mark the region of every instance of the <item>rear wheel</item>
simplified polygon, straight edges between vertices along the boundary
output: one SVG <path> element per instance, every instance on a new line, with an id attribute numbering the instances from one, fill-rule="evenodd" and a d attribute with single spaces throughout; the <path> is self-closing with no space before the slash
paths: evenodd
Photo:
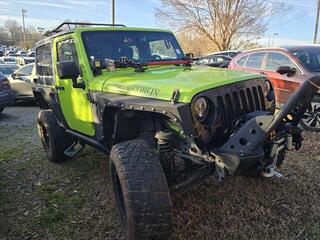
<path id="1" fill-rule="evenodd" d="M 132 141 L 124 142 L 117 144 L 112 148 L 109 159 L 110 169 L 110 174 L 112 178 L 115 199 L 117 206 L 122 226 L 128 239 L 165 239 L 169 237 L 171 232 L 171 205 L 169 189 L 165 177 L 164 173 L 159 161 L 152 152 L 147 143 L 143 140 L 134 140 Z"/>
<path id="2" fill-rule="evenodd" d="M 4 108 L 0 108 L 0 114 L 3 112 Z"/>
<path id="3" fill-rule="evenodd" d="M 319 132 L 320 130 L 320 103 L 318 102 L 312 102 L 311 104 L 306 111 L 303 118 L 300 123 L 304 129 L 308 131 Z"/>
<path id="4" fill-rule="evenodd" d="M 72 143 L 72 139 L 70 135 L 68 135 L 62 127 L 60 127 L 52 111 L 50 110 L 44 110 L 39 112 L 37 121 L 38 125 L 38 130 L 42 145 L 50 161 L 57 162 L 65 160 L 67 157 L 64 152 Z"/>

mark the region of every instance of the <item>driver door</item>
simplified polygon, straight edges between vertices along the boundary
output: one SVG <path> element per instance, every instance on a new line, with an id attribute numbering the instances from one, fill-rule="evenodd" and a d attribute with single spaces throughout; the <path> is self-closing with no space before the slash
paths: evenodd
<path id="1" fill-rule="evenodd" d="M 92 111 L 91 104 L 88 97 L 88 82 L 84 78 L 83 80 L 85 83 L 85 88 L 75 88 L 72 83 L 72 79 L 60 79 L 57 73 L 56 75 L 56 81 L 61 109 L 66 120 L 68 124 L 71 129 L 84 134 L 91 136 L 95 135 L 95 129 L 93 121 L 93 115 Z M 81 74 L 81 62 L 78 57 L 76 45 L 74 39 L 70 35 L 66 35 L 61 37 L 54 40 L 54 62 L 56 63 L 60 61 L 74 61 L 78 66 Z M 57 72 L 57 67 L 55 63 L 55 71 Z"/>
<path id="2" fill-rule="evenodd" d="M 269 77 L 273 84 L 275 92 L 277 103 L 283 104 L 286 103 L 289 98 L 299 87 L 302 81 L 301 74 L 298 67 L 289 59 L 289 57 L 282 53 L 278 52 L 268 52 L 267 57 L 264 68 L 262 69 L 262 73 L 266 74 Z M 286 66 L 291 67 L 297 69 L 297 74 L 290 76 L 286 74 L 282 75 L 277 72 L 277 69 L 282 66 Z"/>

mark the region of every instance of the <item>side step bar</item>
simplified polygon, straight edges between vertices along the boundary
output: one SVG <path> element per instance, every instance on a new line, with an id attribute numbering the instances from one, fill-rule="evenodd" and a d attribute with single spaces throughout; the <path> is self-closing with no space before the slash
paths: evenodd
<path id="1" fill-rule="evenodd" d="M 84 150 L 85 145 L 81 143 L 78 143 L 74 142 L 73 144 L 64 151 L 64 154 L 68 156 L 69 157 L 73 157 L 79 153 L 83 148 Z"/>
<path id="2" fill-rule="evenodd" d="M 109 150 L 102 144 L 100 142 L 90 138 L 89 137 L 85 135 L 69 129 L 67 129 L 66 132 L 80 139 L 85 143 L 96 148 L 97 148 L 103 152 L 108 154 L 109 152 Z"/>

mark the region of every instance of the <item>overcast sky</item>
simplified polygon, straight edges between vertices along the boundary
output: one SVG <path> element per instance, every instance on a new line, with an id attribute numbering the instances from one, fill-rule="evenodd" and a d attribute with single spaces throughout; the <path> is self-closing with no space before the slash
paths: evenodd
<path id="1" fill-rule="evenodd" d="M 27 9 L 27 16 L 25 20 L 27 26 L 43 27 L 47 30 L 57 25 L 66 19 L 81 21 L 100 22 L 111 22 L 111 0 L 0 0 L 0 25 L 3 25 L 4 21 L 10 18 L 16 20 L 22 24 L 21 9 Z M 269 23 L 267 32 L 257 41 L 262 44 L 266 44 L 270 35 L 277 33 L 280 35 L 275 36 L 275 45 L 299 44 L 312 43 L 316 13 L 316 4 L 317 0 L 272 0 L 268 2 L 283 2 L 289 6 L 289 11 L 273 16 L 268 21 Z M 128 26 L 147 27 L 162 27 L 166 25 L 155 18 L 154 14 L 155 8 L 161 6 L 158 0 L 116 0 L 116 22 L 124 24 Z"/>

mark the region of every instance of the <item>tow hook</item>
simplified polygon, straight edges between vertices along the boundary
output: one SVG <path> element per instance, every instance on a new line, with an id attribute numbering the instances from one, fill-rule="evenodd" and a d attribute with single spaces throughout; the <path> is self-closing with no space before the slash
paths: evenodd
<path id="1" fill-rule="evenodd" d="M 283 177 L 284 177 L 283 174 L 277 171 L 276 170 L 276 165 L 274 163 L 270 165 L 265 168 L 266 169 L 261 172 L 261 173 L 263 177 L 268 178 L 275 176 L 280 178 Z"/>
<path id="2" fill-rule="evenodd" d="M 263 177 L 269 178 L 274 176 L 279 177 L 285 177 L 280 172 L 276 171 L 278 160 L 279 153 L 284 150 L 288 151 L 293 150 L 293 138 L 291 134 L 286 134 L 285 136 L 277 140 L 272 142 L 269 154 L 269 159 L 273 159 L 272 164 L 268 165 L 264 169 L 261 173 Z"/>
<path id="3" fill-rule="evenodd" d="M 286 148 L 287 149 L 288 149 L 288 145 L 285 141 L 289 139 L 287 138 L 283 138 L 279 140 L 272 143 L 269 156 L 272 160 L 273 158 L 272 164 L 269 165 L 265 167 L 261 173 L 262 176 L 266 178 L 269 178 L 274 176 L 279 177 L 283 177 L 283 176 L 280 172 L 276 171 L 276 167 L 278 162 L 278 156 L 280 151 Z"/>

